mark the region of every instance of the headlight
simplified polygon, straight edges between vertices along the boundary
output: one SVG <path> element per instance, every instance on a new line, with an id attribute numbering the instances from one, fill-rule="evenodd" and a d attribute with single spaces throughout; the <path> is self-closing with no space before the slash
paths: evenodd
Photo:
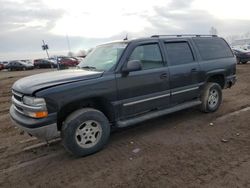
<path id="1" fill-rule="evenodd" d="M 46 103 L 44 99 L 43 98 L 39 98 L 24 96 L 23 99 L 23 103 L 30 106 L 46 106 Z"/>
<path id="2" fill-rule="evenodd" d="M 48 113 L 45 100 L 42 98 L 38 98 L 34 97 L 24 96 L 23 99 L 23 103 L 29 107 L 24 109 L 23 112 L 25 114 L 28 116 L 35 118 L 43 118 L 48 116 Z"/>

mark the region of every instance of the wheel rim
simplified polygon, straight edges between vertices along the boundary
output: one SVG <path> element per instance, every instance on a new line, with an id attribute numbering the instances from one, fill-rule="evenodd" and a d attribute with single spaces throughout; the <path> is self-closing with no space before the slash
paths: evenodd
<path id="1" fill-rule="evenodd" d="M 101 124 L 93 120 L 89 120 L 84 122 L 80 125 L 78 127 L 76 130 L 75 134 L 75 138 L 78 145 L 83 148 L 88 148 L 92 147 L 98 143 L 101 137 L 102 133 L 102 129 Z"/>
<path id="2" fill-rule="evenodd" d="M 219 99 L 219 94 L 217 90 L 216 89 L 212 89 L 209 94 L 208 103 L 209 107 L 212 108 L 216 107 L 218 103 Z"/>

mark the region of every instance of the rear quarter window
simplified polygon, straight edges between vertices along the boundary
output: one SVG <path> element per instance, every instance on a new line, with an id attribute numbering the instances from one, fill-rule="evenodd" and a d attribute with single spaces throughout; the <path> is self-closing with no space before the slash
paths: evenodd
<path id="1" fill-rule="evenodd" d="M 214 38 L 193 38 L 194 42 L 196 45 L 203 60 L 211 60 L 220 58 L 233 57 L 233 54 L 230 48 L 226 42 L 221 38 L 217 38 L 213 37 Z"/>

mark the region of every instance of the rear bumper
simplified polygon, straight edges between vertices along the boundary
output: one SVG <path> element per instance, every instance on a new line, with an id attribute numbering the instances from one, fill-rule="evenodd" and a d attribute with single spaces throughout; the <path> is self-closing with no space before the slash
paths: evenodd
<path id="1" fill-rule="evenodd" d="M 56 118 L 56 114 L 50 114 L 47 118 L 37 119 L 32 118 L 25 116 L 21 114 L 15 110 L 14 105 L 12 105 L 10 109 L 10 113 L 11 119 L 13 122 L 17 127 L 33 136 L 34 136 L 40 139 L 48 141 L 49 140 L 56 138 L 60 136 L 60 133 L 57 128 Z"/>
<path id="2" fill-rule="evenodd" d="M 225 83 L 225 87 L 223 88 L 229 88 L 233 86 L 236 82 L 237 81 L 236 76 L 237 75 L 232 75 L 227 77 L 226 78 Z"/>

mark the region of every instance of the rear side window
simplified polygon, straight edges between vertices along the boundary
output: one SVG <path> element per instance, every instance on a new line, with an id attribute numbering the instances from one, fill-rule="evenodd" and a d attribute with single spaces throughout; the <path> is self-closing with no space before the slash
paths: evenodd
<path id="1" fill-rule="evenodd" d="M 165 45 L 167 52 L 168 57 L 171 65 L 178 65 L 191 63 L 195 60 L 194 59 L 192 52 L 188 43 L 186 42 L 172 42 L 170 43 L 165 43 Z"/>
<path id="2" fill-rule="evenodd" d="M 142 64 L 142 68 L 145 69 L 152 69 L 162 67 L 164 66 L 162 59 L 161 53 L 159 48 L 158 44 L 145 44 L 143 45 L 137 46 L 132 53 L 129 59 L 130 60 L 140 60 Z"/>
<path id="3" fill-rule="evenodd" d="M 230 48 L 224 40 L 220 38 L 216 38 L 214 37 L 212 38 L 193 38 L 194 41 L 198 49 L 203 60 L 210 60 L 220 58 L 232 57 L 233 55 Z"/>

